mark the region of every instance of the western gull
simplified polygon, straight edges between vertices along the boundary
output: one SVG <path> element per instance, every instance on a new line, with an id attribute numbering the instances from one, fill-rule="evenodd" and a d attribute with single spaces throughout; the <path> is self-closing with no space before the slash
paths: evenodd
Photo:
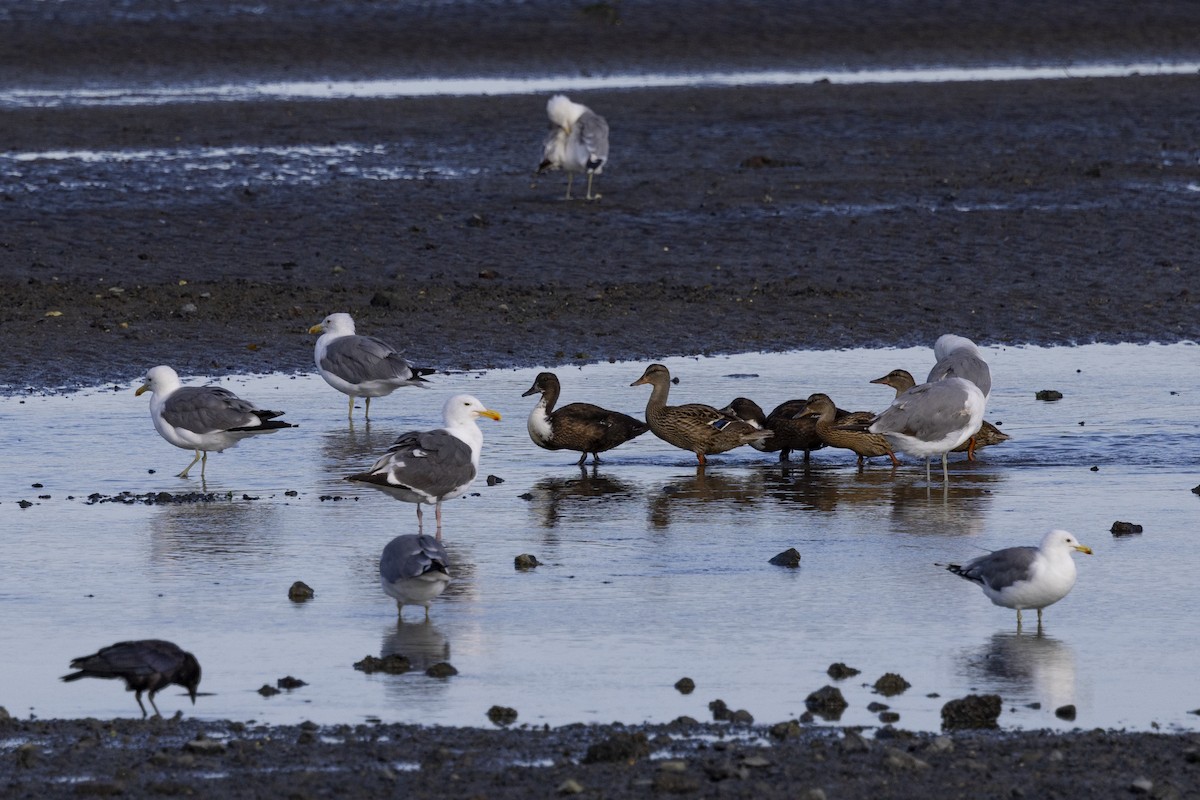
<path id="1" fill-rule="evenodd" d="M 398 615 L 402 616 L 404 604 L 421 605 L 425 608 L 425 619 L 429 620 L 429 607 L 432 600 L 442 594 L 450 582 L 448 555 L 441 541 L 434 537 L 421 534 L 405 534 L 394 538 L 387 544 L 382 552 L 379 564 L 379 570 L 382 590 L 396 601 Z"/>
<path id="2" fill-rule="evenodd" d="M 593 176 L 601 173 L 608 157 L 609 147 L 609 131 L 607 121 L 586 106 L 572 101 L 565 95 L 556 94 L 547 103 L 547 114 L 551 122 L 550 131 L 543 144 L 543 157 L 537 172 L 562 169 L 568 173 L 567 201 L 572 198 L 571 192 L 574 173 L 586 173 L 588 179 L 587 200 L 598 199 L 600 194 L 592 195 Z"/>

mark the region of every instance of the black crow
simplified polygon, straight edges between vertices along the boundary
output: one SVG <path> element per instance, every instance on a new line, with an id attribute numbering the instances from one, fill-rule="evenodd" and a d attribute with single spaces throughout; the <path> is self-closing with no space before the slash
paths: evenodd
<path id="1" fill-rule="evenodd" d="M 128 690 L 134 693 L 144 718 L 148 716 L 141 699 L 142 692 L 149 691 L 149 700 L 157 716 L 162 716 L 154 702 L 154 694 L 172 683 L 186 687 L 194 705 L 196 697 L 196 691 L 201 678 L 201 668 L 195 656 L 169 641 L 151 639 L 120 642 L 101 649 L 94 654 L 73 659 L 69 666 L 80 671 L 63 676 L 62 680 L 68 682 L 87 677 L 124 679 Z"/>

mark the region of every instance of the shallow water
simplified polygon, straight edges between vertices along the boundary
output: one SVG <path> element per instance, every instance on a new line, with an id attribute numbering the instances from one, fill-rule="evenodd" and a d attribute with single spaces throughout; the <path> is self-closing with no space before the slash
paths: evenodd
<path id="1" fill-rule="evenodd" d="M 944 701 L 973 692 L 1001 693 L 1008 728 L 1196 728 L 1194 582 L 1200 559 L 1194 544 L 1200 401 L 1195 385 L 1200 348 L 1185 345 L 986 349 L 996 381 L 987 416 L 1015 438 L 971 462 L 953 461 L 950 488 L 926 484 L 921 466 L 856 468 L 843 452 L 820 450 L 808 468 L 745 448 L 718 457 L 700 474 L 692 457 L 646 434 L 582 473 L 572 454 L 535 449 L 524 430 L 534 369 L 438 376 L 431 391 L 403 390 L 373 403 L 374 422 L 347 426 L 344 399 L 316 377 L 260 376 L 220 382 L 300 425 L 210 457 L 207 481 L 173 478 L 191 456 L 158 438 L 133 384 L 67 395 L 0 397 L 0 525 L 6 574 L 0 589 L 0 704 L 19 717 L 130 716 L 137 707 L 115 682 L 58 683 L 70 659 L 122 638 L 163 637 L 194 650 L 204 667 L 203 695 L 193 709 L 176 686 L 158 696 L 163 712 L 269 722 L 382 720 L 484 726 L 493 703 L 515 707 L 521 723 L 668 721 L 684 713 L 705 720 L 716 697 L 766 723 L 797 717 L 835 660 L 863 670 L 840 685 L 850 704 L 841 723 L 878 726 L 872 700 L 892 706 L 905 728 L 937 730 Z M 455 581 L 424 624 L 416 607 L 397 625 L 394 603 L 378 589 L 377 557 L 391 536 L 415 531 L 415 508 L 340 479 L 370 463 L 402 430 L 438 426 L 444 397 L 468 390 L 505 416 L 499 424 L 486 420 L 482 474 L 471 495 L 448 503 L 443 514 Z M 882 409 L 891 391 L 866 382 L 900 365 L 920 376 L 932 361 L 928 349 L 743 355 L 666 361 L 678 378 L 672 401 L 720 403 L 744 394 L 767 406 L 821 389 L 847 409 Z M 978 588 L 933 566 L 1009 545 L 1033 543 L 1050 527 L 1066 527 L 1096 552 L 1079 558 L 1080 582 L 1066 599 L 1047 610 L 1044 635 L 1016 631 L 1014 612 L 991 605 Z M 645 364 L 619 363 L 560 369 L 565 402 L 584 399 L 639 414 L 649 389 L 630 386 Z M 195 504 L 89 502 L 88 496 L 204 490 L 226 497 Z M 409 655 L 416 669 L 404 676 L 365 675 L 350 666 L 366 655 Z M 869 685 L 888 671 L 902 674 L 913 686 L 892 699 L 875 695 Z M 287 674 L 309 685 L 266 699 L 255 690 Z M 772 567 L 767 560 L 791 546 L 803 553 L 800 569 Z M 316 588 L 315 600 L 293 605 L 286 590 L 297 579 Z M 423 667 L 445 659 L 461 672 L 450 680 L 426 677 Z M 1143 524 L 1145 534 L 1118 538 L 1108 532 L 1115 519 Z M 512 557 L 531 552 L 546 564 L 518 573 Z M 1074 724 L 1055 718 L 1054 709 L 1071 702 L 1079 709 Z M 1043 387 L 1064 392 L 1059 403 L 1034 400 Z M 689 697 L 672 688 L 686 674 L 698 685 Z"/>

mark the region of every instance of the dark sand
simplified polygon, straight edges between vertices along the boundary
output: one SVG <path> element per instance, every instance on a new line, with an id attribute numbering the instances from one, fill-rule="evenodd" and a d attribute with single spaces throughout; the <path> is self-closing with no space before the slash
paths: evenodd
<path id="1" fill-rule="evenodd" d="M 0 111 L 0 142 L 9 150 L 413 142 L 414 158 L 478 170 L 465 178 L 382 181 L 338 179 L 314 188 L 269 184 L 198 196 L 170 186 L 150 195 L 30 192 L 0 195 L 0 389 L 38 391 L 132 381 L 156 363 L 170 363 L 185 374 L 311 370 L 310 326 L 331 311 L 350 311 L 365 331 L 404 345 L 413 361 L 443 369 L 525 366 L 705 353 L 923 344 L 950 330 L 987 344 L 1197 340 L 1200 77 L 1185 76 L 971 84 L 602 91 L 574 94 L 610 119 L 614 149 L 596 203 L 562 201 L 563 176 L 533 177 L 544 127 L 544 96 L 527 96 Z M 245 79 L 652 71 L 1188 59 L 1200 58 L 1200 3 L 965 3 L 670 2 L 437 4 L 266 2 L 270 14 L 227 13 L 223 2 L 119 4 L 9 3 L 0 17 L 0 85 L 40 87 Z M 590 796 L 627 797 L 674 792 L 695 796 L 800 797 L 817 788 L 834 797 L 1121 797 L 1143 776 L 1155 797 L 1195 795 L 1200 781 L 1195 734 L 1108 733 L 954 735 L 951 748 L 925 737 L 845 745 L 827 730 L 789 737 L 748 763 L 744 746 L 684 745 L 681 772 L 647 760 L 645 748 L 613 763 L 580 764 L 588 746 L 620 731 L 605 727 L 520 731 L 357 727 L 328 731 L 334 743 L 297 728 L 231 729 L 227 724 L 66 721 L 0 722 L 0 795 L 38 797 L 113 793 L 315 797 L 328 793 L 482 797 L 550 796 L 570 777 Z M 219 753 L 184 748 L 199 731 L 232 739 Z M 9 707 L 20 707 L 18 687 L 4 687 Z M 657 752 L 663 729 L 646 728 Z"/>

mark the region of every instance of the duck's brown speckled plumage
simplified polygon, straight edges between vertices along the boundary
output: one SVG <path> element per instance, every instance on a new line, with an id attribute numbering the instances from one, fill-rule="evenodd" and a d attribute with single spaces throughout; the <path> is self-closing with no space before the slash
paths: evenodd
<path id="1" fill-rule="evenodd" d="M 973 446 L 970 439 L 955 448 L 950 452 L 967 452 L 969 459 L 974 460 L 973 450 L 1001 443 L 1012 438 L 1001 431 L 994 425 L 984 420 L 980 430 L 975 434 Z M 895 390 L 897 396 L 916 385 L 915 379 L 908 371 L 901 369 L 894 369 L 885 376 L 870 381 L 871 383 L 889 386 Z"/>
<path id="2" fill-rule="evenodd" d="M 770 431 L 760 429 L 734 416 L 725 414 L 711 406 L 701 404 L 667 405 L 671 377 L 668 369 L 660 364 L 651 364 L 631 386 L 646 384 L 652 385 L 652 392 L 646 407 L 646 420 L 651 430 L 656 436 L 677 447 L 694 452 L 700 465 L 706 464 L 706 455 L 721 453 L 742 445 L 768 438 L 772 435 Z"/>
<path id="3" fill-rule="evenodd" d="M 796 417 L 806 404 L 806 400 L 796 399 L 784 401 L 767 415 L 755 401 L 739 396 L 720 412 L 732 415 L 760 429 L 771 431 L 773 435 L 767 439 L 749 442 L 752 447 L 762 452 L 780 452 L 780 462 L 788 462 L 791 451 L 796 450 L 804 452 L 804 461 L 809 461 L 810 453 L 826 445 L 816 433 L 816 420 L 812 417 Z"/>
<path id="4" fill-rule="evenodd" d="M 650 428 L 647 424 L 631 416 L 588 403 L 577 402 L 555 409 L 562 388 L 555 373 L 543 372 L 536 377 L 532 386 L 522 396 L 540 393 L 543 397 L 531 412 L 528 425 L 530 436 L 535 444 L 549 450 L 565 449 L 582 452 L 578 464 L 582 465 L 590 452 L 594 463 L 600 463 L 599 453 L 612 449 L 646 432 Z"/>
<path id="5" fill-rule="evenodd" d="M 803 414 L 816 416 L 816 432 L 827 445 L 850 450 L 858 455 L 857 463 L 861 466 L 865 458 L 888 456 L 894 465 L 900 464 L 886 439 L 881 435 L 869 433 L 865 428 L 876 416 L 874 412 L 865 411 L 847 412 L 839 417 L 837 408 L 828 395 L 817 393 L 809 396 Z M 855 430 L 856 425 L 863 429 Z"/>

